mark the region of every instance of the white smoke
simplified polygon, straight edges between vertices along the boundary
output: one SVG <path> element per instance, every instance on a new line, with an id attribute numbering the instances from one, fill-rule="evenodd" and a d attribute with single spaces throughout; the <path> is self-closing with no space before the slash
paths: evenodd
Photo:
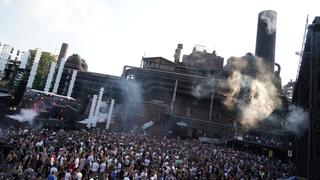
<path id="1" fill-rule="evenodd" d="M 268 34 L 272 34 L 276 32 L 276 12 L 274 11 L 269 10 L 261 12 L 260 18 L 267 24 L 267 30 Z"/>
<path id="2" fill-rule="evenodd" d="M 22 123 L 25 122 L 27 122 L 31 125 L 33 125 L 34 118 L 39 114 L 35 111 L 31 109 L 21 109 L 20 113 L 15 115 L 7 115 L 8 118 L 16 120 Z"/>
<path id="3" fill-rule="evenodd" d="M 268 71 L 261 58 L 256 58 L 249 54 L 243 57 L 231 57 L 228 61 L 228 67 L 229 73 L 227 78 L 210 78 L 210 80 L 197 86 L 193 90 L 193 95 L 196 97 L 207 96 L 209 92 L 210 94 L 214 88 L 215 93 L 225 96 L 223 103 L 229 110 L 235 110 L 238 115 L 240 123 L 244 126 L 250 128 L 256 126 L 258 123 L 263 121 L 275 111 L 282 103 L 279 97 L 278 91 L 273 82 L 273 73 Z M 208 89 L 212 89 L 210 93 Z"/>
<path id="4" fill-rule="evenodd" d="M 143 90 L 139 82 L 135 81 L 134 78 L 135 77 L 131 77 L 119 84 L 121 87 L 121 92 L 123 95 L 124 100 L 123 105 L 123 107 L 124 113 L 121 114 L 123 118 L 121 119 L 123 120 L 121 123 L 122 128 L 134 129 L 133 128 L 132 123 L 128 121 L 136 118 L 136 113 L 137 111 L 144 112 L 144 108 L 141 103 L 142 103 L 143 99 Z M 113 112 L 117 112 L 118 107 L 114 107 L 114 108 Z"/>
<path id="5" fill-rule="evenodd" d="M 213 88 L 215 85 L 215 78 L 213 77 L 211 77 L 207 79 L 200 84 L 199 84 L 194 88 L 192 90 L 192 95 L 195 97 L 200 98 L 205 97 L 209 95 L 214 91 Z"/>
<path id="6" fill-rule="evenodd" d="M 301 108 L 293 105 L 290 105 L 288 114 L 286 118 L 285 128 L 289 131 L 294 133 L 299 136 L 303 134 L 304 131 L 308 128 L 309 122 L 309 113 L 305 111 Z"/>

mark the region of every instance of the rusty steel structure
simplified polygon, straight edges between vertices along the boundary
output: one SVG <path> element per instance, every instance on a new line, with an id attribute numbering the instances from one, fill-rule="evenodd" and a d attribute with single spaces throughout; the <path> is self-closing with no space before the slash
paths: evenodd
<path id="1" fill-rule="evenodd" d="M 302 107 L 309 112 L 309 122 L 308 131 L 298 138 L 296 151 L 297 153 L 296 163 L 297 169 L 297 175 L 311 179 L 320 179 L 320 122 L 319 109 L 320 97 L 319 95 L 320 85 L 319 81 L 320 77 L 320 17 L 316 17 L 311 25 L 309 25 L 301 61 L 299 72 L 294 91 L 293 96 L 292 102 Z"/>

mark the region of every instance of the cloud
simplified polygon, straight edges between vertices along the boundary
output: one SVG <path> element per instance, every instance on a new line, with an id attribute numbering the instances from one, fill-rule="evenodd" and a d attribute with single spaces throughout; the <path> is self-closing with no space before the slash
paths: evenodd
<path id="1" fill-rule="evenodd" d="M 5 6 L 11 3 L 13 0 L 0 0 L 0 6 Z"/>
<path id="2" fill-rule="evenodd" d="M 20 30 L 24 33 L 29 31 L 28 36 L 34 36 L 29 41 L 37 46 L 44 47 L 42 46 L 50 47 L 50 51 L 54 50 L 57 54 L 60 43 L 65 42 L 70 45 L 68 55 L 75 53 L 79 53 L 88 63 L 90 71 L 93 64 L 98 63 L 102 53 L 105 51 L 106 46 L 106 42 L 110 42 L 110 34 L 108 31 L 110 28 L 110 11 L 107 2 L 103 0 L 24 0 L 19 5 L 18 10 L 24 24 L 20 26 Z"/>
<path id="3" fill-rule="evenodd" d="M 0 37 L 0 41 L 1 43 L 5 43 L 5 42 L 4 38 Z"/>
<path id="4" fill-rule="evenodd" d="M 48 0 L 26 0 L 26 13 L 31 20 L 43 24 L 43 29 L 44 28 L 50 32 L 57 32 L 55 33 L 66 32 L 71 33 L 80 37 L 85 33 L 89 33 L 98 32 L 106 27 L 104 22 L 106 22 L 108 18 L 108 12 L 106 4 L 101 0 L 54 0 L 56 1 Z"/>

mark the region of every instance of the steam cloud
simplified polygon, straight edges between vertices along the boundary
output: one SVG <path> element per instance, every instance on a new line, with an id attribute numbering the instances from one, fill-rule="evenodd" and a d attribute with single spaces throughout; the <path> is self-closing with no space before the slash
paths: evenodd
<path id="1" fill-rule="evenodd" d="M 16 120 L 22 123 L 24 122 L 28 122 L 31 125 L 33 125 L 34 118 L 39 114 L 35 111 L 30 109 L 21 109 L 20 113 L 15 115 L 7 115 L 8 118 Z"/>
<path id="2" fill-rule="evenodd" d="M 265 11 L 261 12 L 260 18 L 267 24 L 267 30 L 268 34 L 272 34 L 276 32 L 276 12 L 272 11 Z"/>
<path id="3" fill-rule="evenodd" d="M 236 112 L 239 118 L 240 123 L 245 127 L 250 128 L 255 126 L 269 116 L 270 116 L 273 111 L 281 105 L 281 100 L 278 95 L 278 91 L 273 82 L 273 74 L 269 72 L 260 58 L 254 57 L 250 54 L 247 54 L 246 56 L 238 58 L 239 57 L 231 57 L 228 61 L 228 67 L 229 75 L 225 78 L 218 78 L 216 79 L 212 78 L 204 84 L 200 84 L 195 89 L 193 94 L 197 97 L 206 96 L 210 91 L 204 89 L 214 89 L 215 93 L 225 96 L 223 103 L 227 108 Z"/>
<path id="4" fill-rule="evenodd" d="M 209 94 L 213 92 L 213 87 L 215 86 L 215 82 L 216 82 L 215 78 L 211 77 L 209 77 L 209 79 L 199 84 L 194 88 L 192 90 L 192 94 L 194 97 L 198 97 L 199 98 L 208 96 Z"/>
<path id="5" fill-rule="evenodd" d="M 285 126 L 287 130 L 294 133 L 299 136 L 301 136 L 303 133 L 308 127 L 309 123 L 309 114 L 301 108 L 293 105 L 290 105 L 289 108 L 289 112 L 287 116 Z"/>
<path id="6" fill-rule="evenodd" d="M 287 112 L 285 111 L 274 113 L 273 112 L 281 107 L 282 102 L 273 81 L 274 76 L 272 72 L 268 71 L 268 69 L 261 58 L 255 57 L 248 53 L 245 57 L 231 57 L 228 62 L 226 69 L 229 72 L 227 77 L 212 77 L 196 86 L 193 90 L 193 95 L 199 98 L 204 97 L 208 97 L 213 91 L 217 94 L 221 95 L 225 97 L 223 104 L 229 109 L 235 111 L 239 118 L 238 121 L 245 127 L 250 128 L 254 127 L 261 122 L 266 121 L 270 127 L 275 127 L 284 129 L 293 133 L 299 136 L 308 128 L 309 120 L 309 114 L 301 108 L 293 105 L 290 105 Z"/>
<path id="7" fill-rule="evenodd" d="M 135 113 L 137 108 L 138 108 L 142 111 L 144 111 L 140 109 L 144 107 L 142 106 L 137 107 L 137 103 L 141 103 L 142 101 L 142 92 L 143 92 L 139 83 L 135 81 L 129 79 L 127 80 L 126 80 L 124 84 L 121 84 L 121 90 L 124 97 L 124 106 L 123 108 L 125 112 L 123 117 L 124 121 L 122 123 L 122 127 L 132 129 L 132 123 L 127 122 L 134 117 L 135 117 Z"/>

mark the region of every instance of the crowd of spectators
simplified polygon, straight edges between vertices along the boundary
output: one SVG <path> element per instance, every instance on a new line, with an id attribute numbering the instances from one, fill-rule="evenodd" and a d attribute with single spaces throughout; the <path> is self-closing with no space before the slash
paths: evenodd
<path id="1" fill-rule="evenodd" d="M 289 148 L 293 148 L 293 143 L 289 140 L 282 139 L 278 137 L 266 137 L 262 135 L 246 134 L 243 138 L 244 141 L 247 141 L 259 144 L 276 147 L 285 148 L 285 149 Z"/>
<path id="2" fill-rule="evenodd" d="M 198 140 L 194 139 L 190 139 L 182 140 L 178 138 L 155 137 L 139 133 L 131 133 L 127 132 L 123 133 L 110 132 L 99 130 L 65 130 L 35 129 L 12 129 L 2 135 L 4 145 L 1 151 L 3 158 L 1 166 L 2 171 L 0 177 L 11 179 L 63 179 L 67 180 L 74 179 L 78 180 L 83 179 L 109 179 L 113 180 L 118 179 L 133 180 L 144 179 L 158 180 L 183 179 L 223 179 L 227 180 L 240 179 L 268 179 L 287 178 L 293 175 L 295 165 L 282 162 L 281 160 L 264 156 L 236 150 L 231 148 L 202 143 Z"/>

